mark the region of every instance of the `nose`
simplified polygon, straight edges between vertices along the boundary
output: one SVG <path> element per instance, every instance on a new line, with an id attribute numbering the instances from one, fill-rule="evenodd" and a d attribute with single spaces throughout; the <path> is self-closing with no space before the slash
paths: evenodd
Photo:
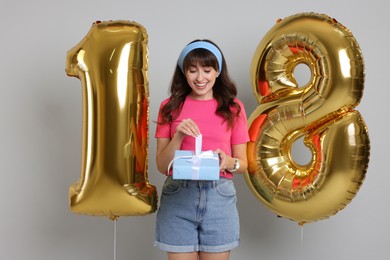
<path id="1" fill-rule="evenodd" d="M 204 78 L 204 73 L 202 71 L 198 71 L 196 78 L 197 81 L 202 81 Z"/>

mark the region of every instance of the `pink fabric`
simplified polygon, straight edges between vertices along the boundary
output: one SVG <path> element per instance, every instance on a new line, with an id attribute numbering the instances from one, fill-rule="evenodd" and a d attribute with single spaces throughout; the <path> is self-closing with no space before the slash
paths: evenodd
<path id="1" fill-rule="evenodd" d="M 241 113 L 233 128 L 229 129 L 227 128 L 227 124 L 223 119 L 223 118 L 215 114 L 217 106 L 217 102 L 215 99 L 205 100 L 195 100 L 187 97 L 183 105 L 182 111 L 177 119 L 171 124 L 167 124 L 163 125 L 157 124 L 155 136 L 157 138 L 172 138 L 179 123 L 184 119 L 191 118 L 198 126 L 202 135 L 202 150 L 205 151 L 210 150 L 214 151 L 218 148 L 222 149 L 226 154 L 231 155 L 232 152 L 231 145 L 240 144 L 245 143 L 249 141 L 249 136 L 248 132 L 247 119 L 244 106 L 240 100 L 236 99 L 235 100 L 241 107 Z M 195 150 L 195 138 L 188 136 L 186 136 L 181 146 L 181 150 Z M 226 174 L 221 172 L 221 176 L 228 178 L 233 178 L 232 174 L 227 172 Z M 165 99 L 161 104 L 160 108 L 167 103 L 169 99 Z M 158 121 L 159 123 L 161 120 L 161 115 L 159 112 Z"/>

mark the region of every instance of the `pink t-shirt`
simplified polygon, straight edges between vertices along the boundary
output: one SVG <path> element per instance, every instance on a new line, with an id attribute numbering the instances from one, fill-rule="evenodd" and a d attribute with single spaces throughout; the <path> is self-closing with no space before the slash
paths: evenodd
<path id="1" fill-rule="evenodd" d="M 226 121 L 215 113 L 217 106 L 217 102 L 215 99 L 203 100 L 195 100 L 187 97 L 184 103 L 180 114 L 173 123 L 162 125 L 157 123 L 155 138 L 172 138 L 176 131 L 178 124 L 184 119 L 191 118 L 198 126 L 202 135 L 202 150 L 205 151 L 210 150 L 214 151 L 218 148 L 222 149 L 226 154 L 231 155 L 232 151 L 231 146 L 233 145 L 245 143 L 249 141 L 249 136 L 248 132 L 247 119 L 244 106 L 240 100 L 236 99 L 235 100 L 241 107 L 240 115 L 233 127 L 229 129 Z M 180 150 L 195 150 L 195 138 L 188 136 L 184 138 Z M 222 171 L 221 176 L 228 178 L 233 178 L 232 174 L 227 171 L 225 175 Z M 160 108 L 168 102 L 169 98 L 161 103 Z M 159 111 L 158 122 L 161 122 L 161 114 Z"/>

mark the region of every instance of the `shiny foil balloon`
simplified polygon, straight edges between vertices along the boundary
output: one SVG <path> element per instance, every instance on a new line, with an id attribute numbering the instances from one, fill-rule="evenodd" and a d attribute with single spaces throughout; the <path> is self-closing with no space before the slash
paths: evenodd
<path id="1" fill-rule="evenodd" d="M 254 56 L 251 71 L 251 77 L 253 90 L 260 104 L 249 118 L 250 130 L 250 141 L 247 149 L 249 166 L 246 180 L 254 194 L 271 210 L 279 216 L 293 220 L 301 225 L 329 217 L 345 207 L 354 197 L 361 186 L 368 168 L 370 144 L 367 128 L 359 112 L 353 109 L 359 104 L 363 94 L 364 80 L 364 66 L 362 54 L 358 44 L 350 31 L 335 20 L 325 15 L 313 13 L 301 13 L 280 20 L 272 27 L 259 44 Z M 300 138 L 304 138 L 304 142 L 312 155 L 311 161 L 305 165 L 299 164 L 292 159 L 291 150 L 293 143 Z M 299 86 L 294 76 L 294 69 L 301 64 L 308 66 L 311 72 L 311 78 L 305 86 Z"/>
<path id="2" fill-rule="evenodd" d="M 84 39 L 67 53 L 66 62 L 66 71 L 67 75 L 79 78 L 82 84 L 82 90 L 83 118 L 81 176 L 79 181 L 70 187 L 70 207 L 73 212 L 91 215 L 100 215 L 114 219 L 120 216 L 143 215 L 154 212 L 157 207 L 157 189 L 148 182 L 148 140 L 149 96 L 147 68 L 148 62 L 147 33 L 143 26 L 134 22 L 126 21 L 109 21 L 107 22 L 95 22 Z"/>

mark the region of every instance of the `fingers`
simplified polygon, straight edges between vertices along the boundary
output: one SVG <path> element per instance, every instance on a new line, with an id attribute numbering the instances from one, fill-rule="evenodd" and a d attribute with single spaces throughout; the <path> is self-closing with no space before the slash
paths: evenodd
<path id="1" fill-rule="evenodd" d="M 214 152 L 217 153 L 219 155 L 220 163 L 220 169 L 224 171 L 225 170 L 228 168 L 228 161 L 230 156 L 226 155 L 226 153 L 220 149 L 218 149 Z"/>
<path id="2" fill-rule="evenodd" d="M 178 125 L 177 130 L 178 131 L 186 135 L 192 136 L 195 137 L 199 135 L 200 135 L 200 131 L 196 123 L 191 119 L 185 119 Z"/>

